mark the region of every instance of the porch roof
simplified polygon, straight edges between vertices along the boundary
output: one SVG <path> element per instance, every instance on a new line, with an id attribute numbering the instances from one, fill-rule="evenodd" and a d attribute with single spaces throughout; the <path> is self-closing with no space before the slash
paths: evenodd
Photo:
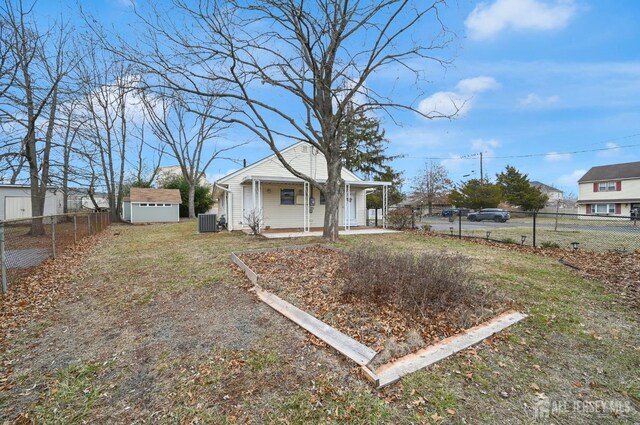
<path id="1" fill-rule="evenodd" d="M 247 184 L 255 181 L 259 181 L 262 183 L 284 183 L 303 184 L 305 180 L 295 177 L 269 176 L 256 176 L 250 175 L 242 179 L 241 184 Z M 387 186 L 391 186 L 392 182 L 375 181 L 349 180 L 345 180 L 345 183 L 353 187 L 360 187 L 367 188 Z M 318 180 L 319 183 L 323 184 L 326 180 Z"/>

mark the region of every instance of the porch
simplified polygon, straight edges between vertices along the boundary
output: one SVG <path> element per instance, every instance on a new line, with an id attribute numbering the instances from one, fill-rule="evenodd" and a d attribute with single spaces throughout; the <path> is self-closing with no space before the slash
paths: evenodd
<path id="1" fill-rule="evenodd" d="M 248 229 L 250 223 L 259 223 L 260 233 L 273 229 L 290 229 L 291 231 L 281 231 L 277 233 L 297 233 L 298 229 L 305 233 L 310 233 L 314 227 L 320 229 L 324 222 L 325 207 L 324 194 L 304 180 L 293 177 L 259 176 L 245 176 L 240 182 L 239 204 L 234 222 L 241 224 L 242 231 Z M 383 211 L 387 211 L 387 190 L 391 183 L 371 181 L 345 181 L 342 196 L 339 203 L 339 227 L 344 231 L 349 231 L 353 227 L 362 227 L 366 225 L 366 194 L 378 187 L 383 189 Z M 230 215 L 229 202 L 224 202 L 223 209 Z M 382 228 L 386 230 L 387 224 L 383 212 Z"/>

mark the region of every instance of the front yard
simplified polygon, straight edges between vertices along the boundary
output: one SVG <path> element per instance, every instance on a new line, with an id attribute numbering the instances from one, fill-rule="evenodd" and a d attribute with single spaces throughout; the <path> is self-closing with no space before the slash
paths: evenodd
<path id="1" fill-rule="evenodd" d="M 393 251 L 446 250 L 466 256 L 478 283 L 508 296 L 530 317 L 486 341 L 378 392 L 361 376 L 357 367 L 266 306 L 247 290 L 247 279 L 228 261 L 231 251 L 322 241 L 318 240 L 267 240 L 242 234 L 196 234 L 194 221 L 169 225 L 112 227 L 78 269 L 67 276 L 66 290 L 54 298 L 55 307 L 5 339 L 1 354 L 0 411 L 7 422 L 20 421 L 71 423 L 93 422 L 210 423 L 534 423 L 548 414 L 553 422 L 590 423 L 640 423 L 640 336 L 637 310 L 597 281 L 585 279 L 553 258 L 439 237 L 427 237 L 410 233 L 343 237 L 337 246 L 347 250 L 372 244 Z"/>

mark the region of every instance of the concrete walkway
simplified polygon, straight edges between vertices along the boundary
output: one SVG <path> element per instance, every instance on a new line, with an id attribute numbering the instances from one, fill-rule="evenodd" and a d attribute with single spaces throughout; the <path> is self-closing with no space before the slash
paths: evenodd
<path id="1" fill-rule="evenodd" d="M 286 232 L 265 232 L 261 234 L 265 237 L 272 239 L 305 237 L 318 236 L 322 236 L 323 231 L 310 231 L 308 232 L 292 231 Z M 343 230 L 338 231 L 340 236 L 361 235 L 395 233 L 399 233 L 399 231 L 379 228 L 359 228 L 357 229 L 352 229 L 347 231 Z"/>

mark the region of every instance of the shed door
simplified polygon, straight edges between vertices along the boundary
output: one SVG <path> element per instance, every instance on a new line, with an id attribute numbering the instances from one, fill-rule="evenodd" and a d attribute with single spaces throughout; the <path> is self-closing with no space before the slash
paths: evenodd
<path id="1" fill-rule="evenodd" d="M 29 218 L 32 216 L 31 209 L 31 197 L 5 197 L 5 220 L 18 219 Z"/>

